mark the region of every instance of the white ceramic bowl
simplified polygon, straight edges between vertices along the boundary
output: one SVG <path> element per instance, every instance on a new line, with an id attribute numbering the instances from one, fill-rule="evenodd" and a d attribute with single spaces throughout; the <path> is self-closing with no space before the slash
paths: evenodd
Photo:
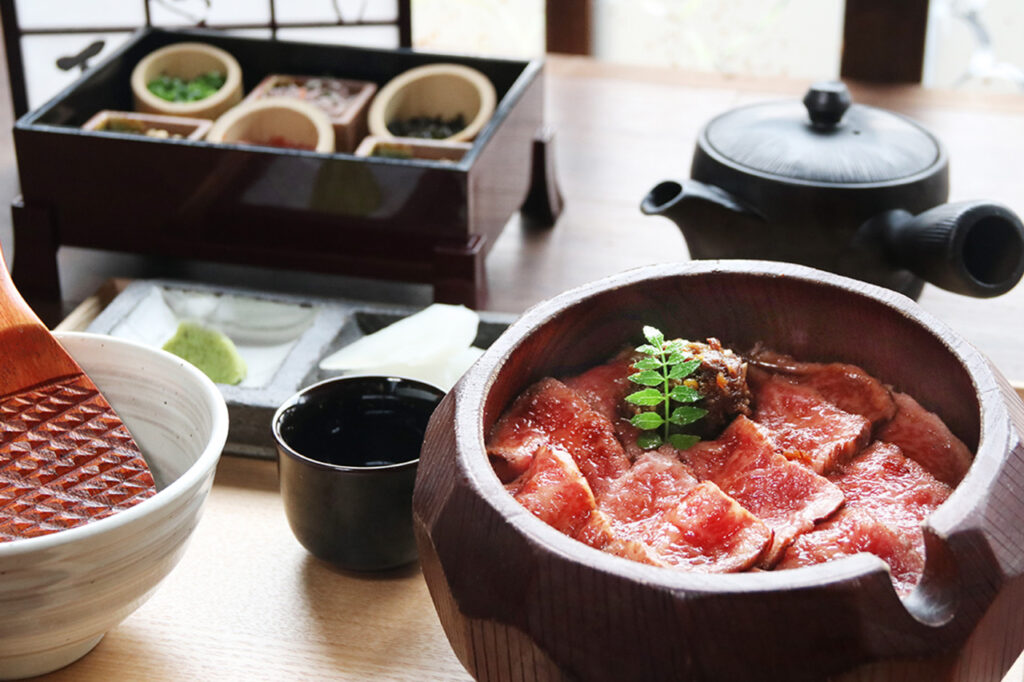
<path id="1" fill-rule="evenodd" d="M 0 543 L 0 680 L 41 674 L 67 665 L 89 652 L 105 634 L 142 604 L 177 563 L 200 516 L 227 433 L 228 417 L 225 402 L 214 383 L 192 366 L 164 351 L 101 335 L 61 332 L 57 337 L 105 395 L 134 436 L 154 474 L 159 493 L 130 509 L 86 525 L 44 536 Z"/>

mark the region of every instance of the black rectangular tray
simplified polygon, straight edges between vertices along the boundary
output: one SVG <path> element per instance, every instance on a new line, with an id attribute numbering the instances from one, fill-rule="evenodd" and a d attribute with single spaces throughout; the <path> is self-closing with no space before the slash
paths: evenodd
<path id="1" fill-rule="evenodd" d="M 22 194 L 12 207 L 16 250 L 12 275 L 28 299 L 61 300 L 56 251 L 62 245 L 427 283 L 432 284 L 436 300 L 482 307 L 486 296 L 485 257 L 511 216 L 519 209 L 530 186 L 534 141 L 543 124 L 543 62 L 522 61 L 291 42 L 231 36 L 214 31 L 145 29 L 42 107 L 21 117 L 15 124 L 14 136 Z M 100 109 L 131 110 L 130 73 L 138 61 L 158 47 L 185 40 L 203 41 L 227 50 L 240 62 L 246 93 L 269 73 L 318 74 L 372 81 L 382 85 L 407 69 L 429 63 L 450 62 L 476 67 L 494 83 L 498 99 L 496 111 L 459 162 L 356 157 L 350 154 L 212 144 L 204 141 L 161 140 L 107 132 L 82 131 L 79 126 Z"/>

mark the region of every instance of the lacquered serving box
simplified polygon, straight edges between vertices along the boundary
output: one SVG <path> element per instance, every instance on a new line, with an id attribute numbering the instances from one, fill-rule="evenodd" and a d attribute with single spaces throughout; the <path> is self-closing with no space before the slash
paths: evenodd
<path id="1" fill-rule="evenodd" d="M 56 251 L 63 245 L 433 284 L 435 300 L 481 306 L 486 296 L 485 257 L 509 219 L 518 211 L 530 189 L 535 141 L 543 125 L 543 62 L 483 58 L 236 37 L 214 31 L 145 29 L 46 104 L 16 121 L 14 136 L 22 194 L 12 207 L 15 238 L 14 279 L 26 298 L 61 300 Z M 151 139 L 129 134 L 81 130 L 82 125 L 101 109 L 131 110 L 130 73 L 137 62 L 158 47 L 184 40 L 204 41 L 227 50 L 240 62 L 246 93 L 270 73 L 321 75 L 372 81 L 381 85 L 408 68 L 441 61 L 468 65 L 484 73 L 495 85 L 498 101 L 495 113 L 461 160 L 391 159 L 278 148 L 215 144 L 203 141 Z"/>

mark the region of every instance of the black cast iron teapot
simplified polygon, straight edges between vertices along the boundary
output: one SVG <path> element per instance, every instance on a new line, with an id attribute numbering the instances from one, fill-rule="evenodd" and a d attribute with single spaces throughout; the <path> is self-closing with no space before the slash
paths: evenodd
<path id="1" fill-rule="evenodd" d="M 1024 225 L 1006 206 L 984 201 L 945 203 L 948 196 L 948 158 L 939 140 L 915 122 L 892 112 L 852 103 L 846 86 L 838 82 L 814 83 L 801 103 L 794 100 L 760 103 L 728 111 L 711 120 L 701 132 L 693 158 L 690 180 L 661 182 L 640 203 L 643 213 L 666 216 L 679 224 L 693 259 L 748 258 L 795 262 L 882 285 L 917 299 L 925 281 L 961 294 L 990 298 L 1011 290 L 1024 274 Z"/>

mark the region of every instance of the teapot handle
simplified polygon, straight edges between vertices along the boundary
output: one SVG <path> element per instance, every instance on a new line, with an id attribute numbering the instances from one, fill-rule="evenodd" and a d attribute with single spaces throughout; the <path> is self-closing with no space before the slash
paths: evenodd
<path id="1" fill-rule="evenodd" d="M 915 216 L 903 210 L 887 211 L 865 222 L 859 229 L 858 235 L 880 241 L 888 259 L 933 284 L 953 292 L 978 297 L 995 297 L 1012 289 L 1024 275 L 1024 228 L 1019 217 L 1004 205 L 981 201 L 967 201 L 940 205 Z"/>

